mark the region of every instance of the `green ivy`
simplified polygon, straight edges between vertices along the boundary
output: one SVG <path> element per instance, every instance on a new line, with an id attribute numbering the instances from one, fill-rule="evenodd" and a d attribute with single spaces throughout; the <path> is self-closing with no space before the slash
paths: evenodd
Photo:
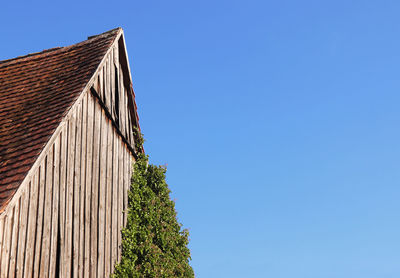
<path id="1" fill-rule="evenodd" d="M 186 229 L 181 229 L 182 225 L 178 223 L 176 216 L 175 206 L 174 202 L 170 199 L 170 191 L 165 180 L 166 171 L 165 167 L 152 165 L 148 163 L 148 156 L 142 153 L 138 153 L 138 159 L 135 163 L 130 190 L 128 194 L 128 206 L 127 225 L 122 231 L 122 257 L 120 262 L 116 265 L 114 273 L 111 277 L 194 277 L 194 273 L 192 268 L 189 264 L 190 256 L 190 251 L 187 246 L 189 234 Z"/>

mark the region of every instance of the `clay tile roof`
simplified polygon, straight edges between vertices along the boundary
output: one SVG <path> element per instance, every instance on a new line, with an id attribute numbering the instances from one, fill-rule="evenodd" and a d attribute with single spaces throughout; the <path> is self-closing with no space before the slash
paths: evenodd
<path id="1" fill-rule="evenodd" d="M 12 197 L 64 116 L 86 86 L 105 54 L 120 32 L 120 27 L 100 35 L 89 37 L 89 39 L 80 43 L 65 47 L 51 49 L 7 60 L 0 61 L 0 209 L 4 206 Z"/>

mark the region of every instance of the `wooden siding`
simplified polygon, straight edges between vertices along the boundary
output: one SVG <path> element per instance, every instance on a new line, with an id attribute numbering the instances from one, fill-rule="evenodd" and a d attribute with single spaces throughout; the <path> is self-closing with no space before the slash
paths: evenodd
<path id="1" fill-rule="evenodd" d="M 130 88 L 125 84 L 130 84 L 130 80 L 126 81 L 125 79 L 130 79 L 128 74 L 125 73 L 119 59 L 121 50 L 117 43 L 115 44 L 106 58 L 104 65 L 100 68 L 99 73 L 96 78 L 93 87 L 100 100 L 104 104 L 104 108 L 108 113 L 120 132 L 122 136 L 130 146 L 134 147 L 134 133 L 132 120 L 133 120 L 128 106 L 132 101 L 132 95 L 130 92 Z"/>
<path id="2" fill-rule="evenodd" d="M 126 223 L 127 196 L 134 159 L 132 152 L 134 147 L 133 128 L 128 107 L 128 90 L 124 84 L 122 69 L 119 62 L 118 42 L 109 52 L 94 78 L 93 87 L 85 91 L 71 109 L 40 157 L 36 168 L 31 171 L 21 185 L 20 191 L 0 215 L 0 278 L 5 277 L 108 277 L 113 270 L 115 263 L 121 258 L 121 229 Z"/>

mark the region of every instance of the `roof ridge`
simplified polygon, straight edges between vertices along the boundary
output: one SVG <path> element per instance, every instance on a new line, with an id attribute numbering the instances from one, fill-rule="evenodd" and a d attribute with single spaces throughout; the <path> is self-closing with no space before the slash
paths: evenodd
<path id="1" fill-rule="evenodd" d="M 39 52 L 35 52 L 20 56 L 4 60 L 0 60 L 0 68 L 2 67 L 21 62 L 25 62 L 28 58 L 31 59 L 35 59 L 35 55 L 42 59 L 44 53 L 46 57 L 47 56 L 52 54 L 56 51 L 67 51 L 71 49 L 91 42 L 94 40 L 104 38 L 108 36 L 121 31 L 122 30 L 121 26 L 97 35 L 89 36 L 86 40 L 73 44 L 67 46 L 50 48 L 51 49 L 46 49 Z"/>
<path id="2" fill-rule="evenodd" d="M 107 35 L 114 32 L 122 30 L 122 28 L 121 27 L 117 27 L 115 28 L 110 30 L 102 33 L 100 34 L 89 36 L 87 37 L 87 41 L 88 40 L 98 37 Z"/>

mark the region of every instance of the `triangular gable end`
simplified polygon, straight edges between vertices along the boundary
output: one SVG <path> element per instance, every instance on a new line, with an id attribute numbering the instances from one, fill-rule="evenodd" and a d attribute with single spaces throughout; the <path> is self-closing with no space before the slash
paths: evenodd
<path id="1" fill-rule="evenodd" d="M 59 122 L 56 127 L 50 126 L 46 127 L 47 131 L 53 130 L 51 134 L 38 134 L 43 138 L 48 137 L 47 141 L 43 143 L 41 148 L 37 151 L 37 155 L 33 152 L 32 157 L 27 158 L 28 164 L 21 168 L 27 169 L 25 173 L 19 169 L 11 168 L 8 172 L 17 172 L 16 177 L 12 176 L 10 177 L 16 181 L 11 184 L 7 184 L 9 178 L 3 169 L 6 168 L 1 164 L 9 157 L 2 155 L 0 147 L 0 214 L 4 211 L 8 205 L 12 206 L 12 201 L 14 194 L 17 199 L 20 194 L 17 189 L 29 178 L 45 156 L 51 144 L 57 136 L 65 123 L 71 116 L 71 112 L 77 104 L 81 102 L 85 94 L 89 92 L 96 97 L 102 107 L 131 153 L 135 156 L 135 136 L 134 127 L 140 129 L 134 92 L 132 86 L 132 81 L 128 58 L 125 44 L 123 31 L 120 27 L 99 35 L 88 37 L 88 40 L 68 47 L 51 49 L 46 51 L 4 61 L 0 61 L 0 85 L 1 83 L 1 66 L 6 67 L 7 63 L 12 64 L 21 64 L 30 63 L 30 59 L 39 60 L 34 55 L 39 55 L 45 59 L 48 57 L 51 61 L 57 51 L 70 53 L 79 52 L 75 48 L 84 48 L 83 51 L 94 51 L 88 46 L 93 45 L 100 50 L 104 52 L 104 44 L 106 52 L 102 56 L 100 61 L 97 65 L 90 65 L 94 71 L 89 81 L 84 84 L 83 90 L 77 94 L 64 95 L 55 101 L 54 105 L 58 107 L 58 114 L 52 119 L 45 119 L 55 123 Z M 0 145 L 8 149 L 13 142 L 4 138 L 0 141 Z M 27 149 L 30 149 L 31 145 L 29 141 L 24 141 L 28 144 Z M 48 110 L 52 111 L 52 104 L 50 101 Z M 81 64 L 84 57 L 78 57 Z M 59 115 L 61 109 L 65 109 L 61 116 Z M 16 167 L 22 162 L 16 161 Z M 41 119 L 35 119 L 40 122 L 44 117 L 43 115 Z M 64 102 L 64 106 L 56 102 Z M 18 146 L 23 150 L 23 144 Z M 90 67 L 87 67 L 86 71 L 90 71 Z M 2 186 L 3 180 L 6 185 Z M 0 95 L 0 105 L 1 103 L 1 93 Z M 2 113 L 0 108 L 0 118 Z M 59 119 L 55 119 L 58 115 Z M 13 134 L 9 134 L 11 138 Z M 8 164 L 13 164 L 8 161 Z"/>
<path id="2" fill-rule="evenodd" d="M 14 276 L 19 277 L 86 277 L 90 274 L 95 277 L 108 277 L 117 261 L 121 258 L 121 228 L 125 226 L 132 165 L 136 158 L 134 127 L 139 128 L 137 111 L 123 32 L 120 27 L 72 46 L 54 49 L 6 61 L 0 63 L 0 277 Z M 11 123 L 4 117 L 7 113 L 11 115 Z"/>

